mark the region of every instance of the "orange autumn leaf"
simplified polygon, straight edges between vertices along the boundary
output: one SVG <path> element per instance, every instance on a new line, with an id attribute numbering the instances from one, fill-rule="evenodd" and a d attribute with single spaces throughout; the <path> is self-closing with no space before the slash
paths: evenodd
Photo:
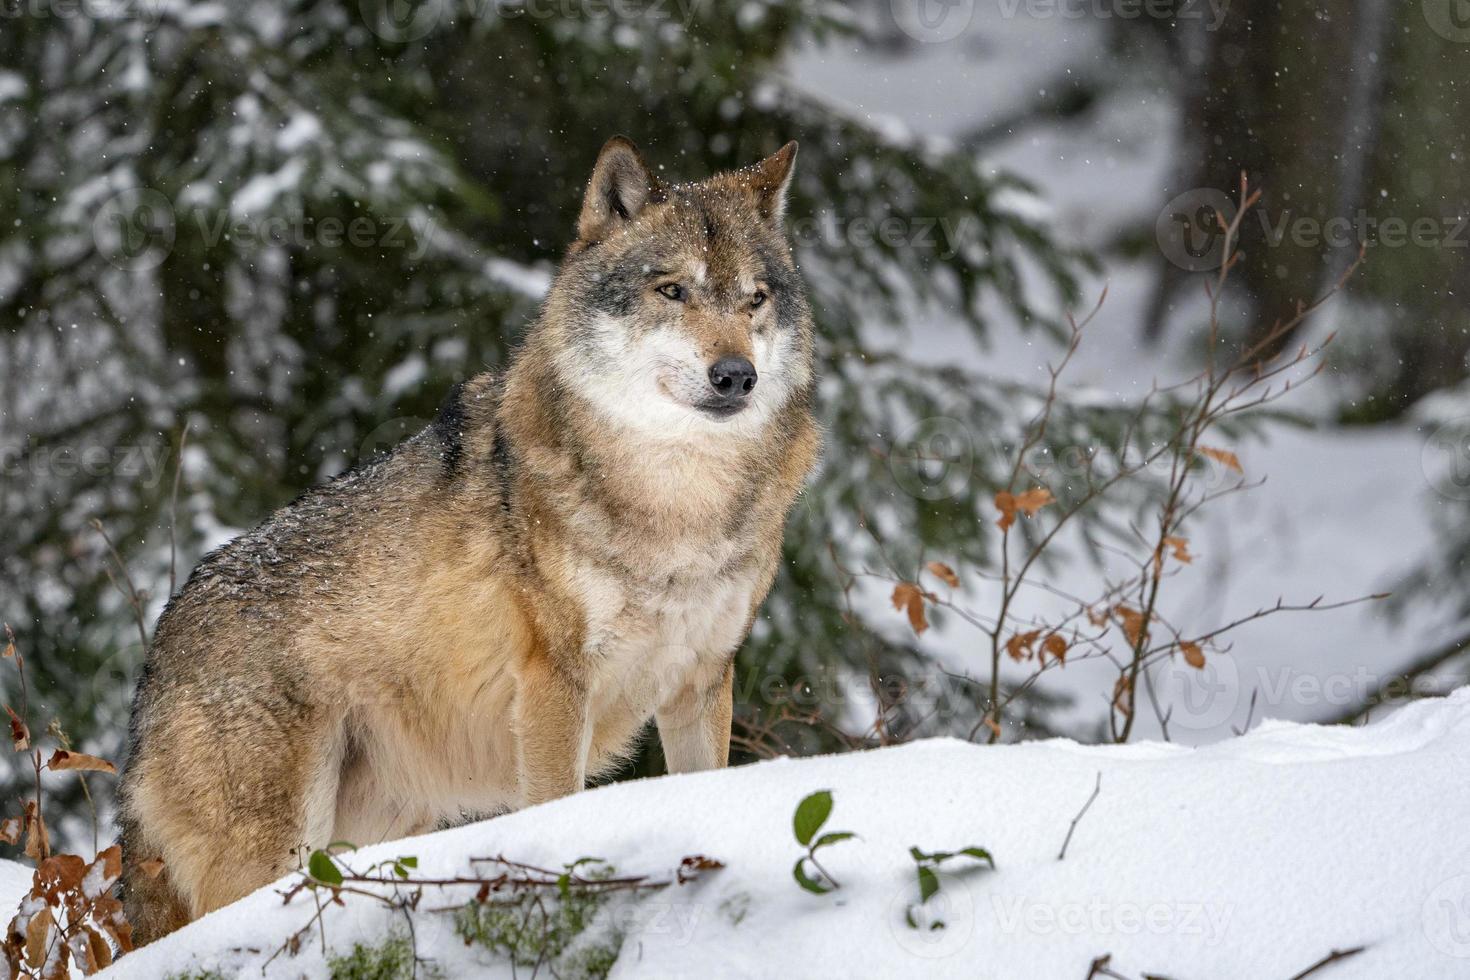
<path id="1" fill-rule="evenodd" d="M 931 561 L 926 564 L 926 570 L 952 588 L 957 588 L 960 584 L 957 574 L 951 567 L 944 563 L 936 561 Z"/>
<path id="2" fill-rule="evenodd" d="M 1157 575 L 1161 573 L 1166 548 L 1174 559 L 1184 564 L 1191 564 L 1194 556 L 1188 550 L 1188 539 L 1175 536 L 1166 536 L 1161 540 L 1154 556 L 1154 574 Z"/>
<path id="3" fill-rule="evenodd" d="M 1198 452 L 1219 463 L 1243 475 L 1244 471 L 1237 455 L 1231 451 L 1202 446 L 1197 448 Z"/>
<path id="4" fill-rule="evenodd" d="M 1068 647 L 1066 640 L 1058 634 L 1054 633 L 1044 639 L 1042 647 L 1044 653 L 1051 656 L 1064 665 Z"/>
<path id="5" fill-rule="evenodd" d="M 1112 703 L 1115 709 L 1126 717 L 1132 715 L 1132 707 L 1131 698 L 1133 687 L 1132 680 L 1124 674 L 1119 676 L 1115 686 L 1113 699 Z"/>
<path id="6" fill-rule="evenodd" d="M 10 734 L 15 752 L 25 752 L 30 746 L 30 733 L 28 727 L 22 718 L 6 704 L 5 709 L 9 719 Z"/>
<path id="7" fill-rule="evenodd" d="M 1131 646 L 1137 648 L 1146 637 L 1146 626 L 1144 614 L 1127 606 L 1120 606 L 1114 611 Z"/>
<path id="8" fill-rule="evenodd" d="M 30 800 L 25 803 L 23 819 L 26 837 L 24 853 L 33 860 L 39 861 L 49 856 L 50 852 L 49 834 L 42 816 L 34 800 Z"/>
<path id="9" fill-rule="evenodd" d="M 1197 643 L 1192 641 L 1182 641 L 1179 646 L 1186 662 L 1190 666 L 1198 670 L 1204 669 L 1206 662 L 1201 646 Z"/>
<path id="10" fill-rule="evenodd" d="M 66 750 L 58 748 L 47 763 L 47 768 L 54 771 L 73 770 L 96 771 L 116 774 L 116 767 L 106 760 L 96 756 Z"/>
<path id="11" fill-rule="evenodd" d="M 895 609 L 906 612 L 911 626 L 916 634 L 922 634 L 928 627 L 924 604 L 925 594 L 915 583 L 901 582 L 895 586 L 892 596 L 892 602 Z"/>
<path id="12" fill-rule="evenodd" d="M 1008 530 L 1014 523 L 1017 511 L 1033 518 L 1041 508 L 1055 500 L 1047 488 L 1037 487 L 1017 495 L 1006 491 L 1000 491 L 995 496 L 995 505 L 1001 512 L 1001 516 L 997 523 L 1001 530 Z"/>
<path id="13" fill-rule="evenodd" d="M 1015 634 L 1007 641 L 1005 649 L 1008 655 L 1014 660 L 1019 662 L 1030 658 L 1033 653 L 1032 646 L 1040 636 L 1041 630 L 1034 630 Z"/>

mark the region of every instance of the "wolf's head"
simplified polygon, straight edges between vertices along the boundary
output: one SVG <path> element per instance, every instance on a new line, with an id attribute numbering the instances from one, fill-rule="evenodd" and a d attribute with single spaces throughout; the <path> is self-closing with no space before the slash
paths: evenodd
<path id="1" fill-rule="evenodd" d="M 794 142 L 752 167 L 688 184 L 667 184 L 654 175 L 630 140 L 616 136 L 603 147 L 588 184 L 573 243 L 550 291 L 547 321 L 557 336 L 553 355 L 560 384 L 602 417 L 654 436 L 757 434 L 795 399 L 805 399 L 812 380 L 812 332 L 803 289 L 780 224 L 797 147 Z"/>

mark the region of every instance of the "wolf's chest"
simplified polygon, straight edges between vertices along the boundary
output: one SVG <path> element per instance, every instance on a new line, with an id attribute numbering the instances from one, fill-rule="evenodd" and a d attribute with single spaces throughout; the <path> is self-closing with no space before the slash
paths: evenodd
<path id="1" fill-rule="evenodd" d="M 610 576 L 591 576 L 600 583 L 587 594 L 584 650 L 598 689 L 617 689 L 621 695 L 651 705 L 672 694 L 699 664 L 724 659 L 738 646 L 748 621 L 755 585 L 753 572 L 741 572 L 657 586 L 619 581 Z"/>

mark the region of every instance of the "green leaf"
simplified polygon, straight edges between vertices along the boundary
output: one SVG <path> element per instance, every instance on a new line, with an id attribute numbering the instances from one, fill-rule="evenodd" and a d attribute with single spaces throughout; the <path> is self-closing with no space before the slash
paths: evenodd
<path id="1" fill-rule="evenodd" d="M 939 891 L 941 886 L 938 876 L 930 865 L 920 865 L 917 869 L 917 873 L 920 895 L 920 903 L 922 904 Z"/>
<path id="2" fill-rule="evenodd" d="M 811 850 L 815 851 L 817 849 L 849 839 L 856 837 L 856 834 L 849 832 L 829 832 L 818 838 L 811 846 Z"/>
<path id="3" fill-rule="evenodd" d="M 828 818 L 833 806 L 831 791 L 823 790 L 811 794 L 801 801 L 794 814 L 793 825 L 796 839 L 803 845 L 808 845 L 814 836 Z"/>
<path id="4" fill-rule="evenodd" d="M 991 855 L 986 849 L 978 847 L 972 846 L 960 850 L 959 854 L 966 855 L 989 864 L 991 869 L 995 870 L 995 863 Z"/>
<path id="5" fill-rule="evenodd" d="M 418 867 L 418 860 L 416 856 L 405 856 L 397 859 L 398 864 L 406 868 L 415 869 Z"/>
<path id="6" fill-rule="evenodd" d="M 824 894 L 832 890 L 831 886 L 816 878 L 809 877 L 805 871 L 805 865 L 808 859 L 804 856 L 796 862 L 793 868 L 793 875 L 798 884 L 804 889 L 815 894 Z"/>
<path id="7" fill-rule="evenodd" d="M 343 874 L 329 854 L 321 850 L 316 850 L 311 853 L 308 860 L 308 871 L 311 877 L 327 885 L 340 886 L 343 882 Z"/>

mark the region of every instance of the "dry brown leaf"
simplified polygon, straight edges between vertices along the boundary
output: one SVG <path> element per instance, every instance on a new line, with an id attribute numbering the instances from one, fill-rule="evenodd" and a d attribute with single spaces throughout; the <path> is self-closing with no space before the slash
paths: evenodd
<path id="1" fill-rule="evenodd" d="M 924 604 L 925 594 L 915 583 L 900 582 L 895 587 L 892 597 L 894 608 L 906 612 L 911 626 L 916 634 L 922 634 L 928 627 Z"/>
<path id="2" fill-rule="evenodd" d="M 1196 669 L 1202 670 L 1207 664 L 1200 644 L 1192 641 L 1182 641 L 1179 646 L 1187 664 Z"/>
<path id="3" fill-rule="evenodd" d="M 47 763 L 47 768 L 56 771 L 71 770 L 96 771 L 116 774 L 116 767 L 106 760 L 96 756 L 66 750 L 58 748 Z"/>
<path id="4" fill-rule="evenodd" d="M 1052 494 L 1045 488 L 1039 487 L 1024 492 L 1015 498 L 1015 506 L 1029 517 L 1035 516 L 1040 509 L 1054 501 Z"/>
<path id="5" fill-rule="evenodd" d="M 22 821 L 17 816 L 0 821 L 0 843 L 14 845 L 19 841 L 22 829 Z"/>
<path id="6" fill-rule="evenodd" d="M 995 494 L 994 502 L 1001 515 L 997 522 L 998 527 L 1003 531 L 1007 530 L 1014 524 L 1016 512 L 1015 496 L 1007 491 L 1000 491 Z"/>
<path id="7" fill-rule="evenodd" d="M 951 567 L 944 563 L 936 561 L 931 561 L 926 564 L 927 570 L 936 577 L 952 588 L 958 588 L 960 583 L 957 575 Z"/>
<path id="8" fill-rule="evenodd" d="M 1005 648 L 1008 655 L 1014 660 L 1019 662 L 1030 658 L 1033 654 L 1033 645 L 1040 634 L 1041 630 L 1034 630 L 1015 634 L 1007 641 Z"/>
<path id="9" fill-rule="evenodd" d="M 25 958 L 27 965 L 36 971 L 44 964 L 48 947 L 48 941 L 54 921 L 50 908 L 43 906 L 27 923 L 25 931 Z"/>
<path id="10" fill-rule="evenodd" d="M 115 844 L 98 853 L 96 857 L 87 870 L 87 876 L 100 882 L 101 890 L 105 891 L 121 876 L 122 868 L 122 854 L 120 845 Z"/>
<path id="11" fill-rule="evenodd" d="M 112 962 L 112 952 L 110 946 L 100 932 L 89 924 L 85 928 L 87 942 L 92 960 L 95 962 L 97 969 L 107 968 Z"/>
<path id="12" fill-rule="evenodd" d="M 1126 675 L 1120 675 L 1115 685 L 1113 707 L 1126 717 L 1132 714 L 1131 697 L 1133 685 L 1131 679 Z"/>
<path id="13" fill-rule="evenodd" d="M 30 735 L 28 727 L 25 723 L 7 704 L 5 707 L 9 720 L 11 737 L 15 752 L 22 752 L 28 750 L 30 746 Z"/>
<path id="14" fill-rule="evenodd" d="M 79 886 L 87 874 L 88 869 L 84 861 L 76 855 L 61 854 L 52 856 L 41 861 L 36 873 L 36 885 L 47 899 L 55 899 L 60 902 L 64 895 Z"/>
<path id="15" fill-rule="evenodd" d="M 1131 646 L 1137 649 L 1147 636 L 1145 618 L 1142 613 L 1129 607 L 1120 605 L 1114 611 Z"/>
<path id="16" fill-rule="evenodd" d="M 1243 475 L 1243 468 L 1237 455 L 1233 452 L 1215 448 L 1201 446 L 1197 448 L 1198 452 L 1219 463 Z"/>
<path id="17" fill-rule="evenodd" d="M 1189 551 L 1187 538 L 1172 536 L 1168 536 L 1163 539 L 1164 545 L 1170 549 L 1172 558 L 1180 562 L 1186 564 L 1192 563 L 1193 556 Z"/>
<path id="18" fill-rule="evenodd" d="M 1044 653 L 1051 656 L 1064 665 L 1068 647 L 1067 641 L 1060 634 L 1053 633 L 1044 640 L 1042 647 Z"/>
<path id="19" fill-rule="evenodd" d="M 1032 518 L 1041 508 L 1054 501 L 1049 489 L 1038 487 L 1016 495 L 1006 491 L 1000 491 L 995 496 L 995 505 L 1001 512 L 1001 516 L 997 523 L 1001 530 L 1008 530 L 1014 523 L 1018 511 Z"/>
<path id="20" fill-rule="evenodd" d="M 40 861 L 50 854 L 49 835 L 44 820 L 34 800 L 25 803 L 24 821 L 26 837 L 24 853 L 33 860 Z"/>

